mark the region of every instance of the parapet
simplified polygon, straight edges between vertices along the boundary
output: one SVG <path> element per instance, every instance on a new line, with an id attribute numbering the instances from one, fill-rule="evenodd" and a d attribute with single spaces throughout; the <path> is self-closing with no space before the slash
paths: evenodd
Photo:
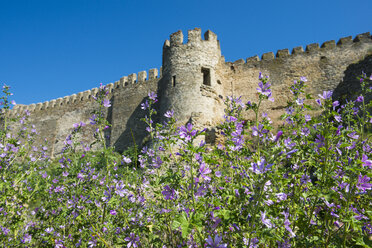
<path id="1" fill-rule="evenodd" d="M 51 109 L 57 108 L 62 106 L 76 104 L 80 102 L 89 101 L 93 99 L 93 96 L 96 96 L 99 91 L 98 87 L 88 90 L 67 96 L 52 100 L 41 103 L 32 104 L 28 105 L 16 104 L 10 112 L 10 114 L 14 116 L 18 114 L 23 114 L 26 109 L 30 112 L 37 111 L 45 111 Z M 124 88 L 130 85 L 134 85 L 138 83 L 145 83 L 150 80 L 155 80 L 159 78 L 159 71 L 161 72 L 161 68 L 160 70 L 154 68 L 150 69 L 148 75 L 146 71 L 142 71 L 138 73 L 138 79 L 136 74 L 134 73 L 127 76 L 124 76 L 114 83 L 110 83 L 106 85 L 106 89 L 111 93 L 120 88 Z"/>
<path id="2" fill-rule="evenodd" d="M 245 62 L 248 65 L 254 65 L 263 61 L 272 61 L 278 59 L 285 59 L 293 57 L 291 56 L 304 55 L 309 55 L 320 52 L 335 49 L 348 49 L 347 47 L 364 43 L 372 43 L 372 38 L 369 31 L 368 32 L 357 35 L 353 40 L 352 36 L 340 38 L 336 44 L 335 40 L 330 40 L 323 43 L 320 47 L 318 43 L 314 43 L 306 45 L 306 49 L 305 51 L 301 45 L 292 49 L 291 54 L 287 48 L 278 50 L 275 54 L 275 56 L 273 52 L 269 52 L 262 54 L 261 59 L 257 55 L 247 58 Z M 232 64 L 241 64 L 241 60 L 238 60 Z"/>
<path id="3" fill-rule="evenodd" d="M 165 41 L 164 44 L 163 48 L 165 49 L 171 47 L 179 47 L 183 45 L 186 46 L 196 46 L 199 44 L 211 44 L 211 46 L 215 46 L 219 49 L 220 49 L 219 42 L 217 39 L 217 35 L 208 29 L 204 34 L 204 41 L 202 38 L 201 33 L 201 29 L 199 28 L 195 28 L 192 30 L 188 30 L 188 38 L 187 43 L 184 43 L 184 36 L 181 30 L 178 31 L 170 35 L 170 39 Z"/>

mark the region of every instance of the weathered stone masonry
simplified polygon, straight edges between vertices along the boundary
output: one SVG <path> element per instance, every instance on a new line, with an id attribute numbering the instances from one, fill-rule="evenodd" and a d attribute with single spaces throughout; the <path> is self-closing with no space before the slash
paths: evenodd
<path id="1" fill-rule="evenodd" d="M 220 45 L 216 35 L 212 31 L 207 31 L 202 40 L 201 29 L 188 30 L 188 41 L 184 42 L 182 31 L 171 34 L 170 40 L 165 41 L 163 48 L 163 62 L 161 70 L 151 69 L 148 73 L 144 71 L 123 77 L 119 81 L 107 85 L 112 106 L 107 110 L 107 118 L 112 126 L 109 132 L 109 145 L 113 146 L 120 151 L 133 144 L 133 135 L 137 144 L 141 145 L 146 135 L 144 130 L 145 126 L 140 120 L 146 115 L 139 105 L 146 100 L 148 92 L 156 91 L 159 97 L 158 108 L 160 115 L 168 109 L 174 110 L 180 124 L 192 121 L 201 127 L 208 127 L 210 131 L 219 123 L 223 114 L 224 100 L 228 95 L 241 96 L 244 101 L 257 99 L 256 91 L 259 71 L 270 76 L 275 102 L 265 105 L 265 111 L 270 115 L 274 122 L 278 120 L 290 96 L 288 88 L 293 82 L 301 76 L 308 77 L 308 90 L 315 95 L 325 90 L 333 90 L 336 97 L 358 90 L 358 83 L 355 78 L 360 74 L 362 70 L 368 74 L 372 73 L 372 41 L 370 33 L 358 34 L 353 40 L 351 36 L 340 39 L 337 43 L 333 40 L 325 42 L 320 46 L 316 43 L 307 45 L 305 50 L 301 47 L 293 48 L 291 54 L 288 49 L 279 50 L 276 54 L 272 52 L 263 54 L 260 58 L 256 56 L 227 63 L 221 55 Z M 36 127 L 40 134 L 37 142 L 41 142 L 45 137 L 48 141 L 52 155 L 60 152 L 63 146 L 63 142 L 71 130 L 73 124 L 82 121 L 88 123 L 92 112 L 96 106 L 92 98 L 98 91 L 98 87 L 76 94 L 42 103 L 27 105 L 16 105 L 10 115 L 23 114 L 26 109 L 31 112 L 31 121 Z M 82 136 L 88 142 L 93 136 L 87 134 Z"/>

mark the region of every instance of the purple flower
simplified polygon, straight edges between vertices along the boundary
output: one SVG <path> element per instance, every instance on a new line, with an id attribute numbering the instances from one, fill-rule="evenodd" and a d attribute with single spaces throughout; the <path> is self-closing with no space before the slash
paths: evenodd
<path id="1" fill-rule="evenodd" d="M 211 172 L 211 171 L 209 167 L 208 167 L 203 161 L 200 165 L 199 171 L 201 176 L 204 180 L 209 181 L 211 180 L 211 178 L 205 175 L 212 173 Z"/>
<path id="2" fill-rule="evenodd" d="M 297 99 L 296 101 L 297 105 L 301 105 L 299 106 L 303 105 L 305 99 Z"/>
<path id="3" fill-rule="evenodd" d="M 119 195 L 120 197 L 124 197 L 127 193 L 128 195 L 128 189 L 127 191 L 124 187 L 124 184 L 122 183 L 118 184 L 117 183 L 115 193 Z"/>
<path id="4" fill-rule="evenodd" d="M 290 237 L 292 238 L 296 236 L 294 232 L 293 231 L 290 226 L 291 224 L 289 220 L 287 219 L 285 219 L 284 224 L 284 226 L 289 233 L 290 233 Z"/>
<path id="5" fill-rule="evenodd" d="M 248 248 L 254 248 L 258 247 L 259 240 L 260 239 L 256 238 L 251 239 L 243 238 L 244 246 L 245 244 Z M 249 247 L 248 246 L 249 244 Z"/>
<path id="6" fill-rule="evenodd" d="M 315 144 L 316 143 L 318 144 L 318 148 L 323 147 L 325 145 L 324 141 L 325 143 L 325 139 L 322 135 L 318 134 L 317 135 L 317 136 L 315 140 Z"/>
<path id="7" fill-rule="evenodd" d="M 364 101 L 364 97 L 362 96 L 358 96 L 356 100 L 354 101 L 357 102 L 363 102 Z"/>
<path id="8" fill-rule="evenodd" d="M 266 161 L 263 157 L 263 159 L 259 161 L 256 163 L 252 162 L 251 165 L 250 170 L 254 172 L 253 173 L 257 174 L 261 174 L 269 170 L 273 164 L 270 164 L 266 165 Z"/>
<path id="9" fill-rule="evenodd" d="M 283 201 L 287 199 L 287 194 L 283 193 L 277 193 L 276 196 L 278 198 L 278 202 Z"/>
<path id="10" fill-rule="evenodd" d="M 155 102 L 158 100 L 155 98 L 157 98 L 157 94 L 154 92 L 150 92 L 148 95 L 149 98 Z"/>
<path id="11" fill-rule="evenodd" d="M 46 232 L 49 234 L 53 232 L 54 230 L 54 228 L 53 227 L 49 227 L 45 229 L 45 233 Z"/>
<path id="12" fill-rule="evenodd" d="M 303 76 L 301 77 L 300 78 L 301 81 L 306 82 L 308 81 L 306 77 Z"/>
<path id="13" fill-rule="evenodd" d="M 192 125 L 193 124 L 189 123 L 185 126 L 181 126 L 178 133 L 181 139 L 185 139 L 187 142 L 191 140 L 191 138 L 197 134 L 197 130 L 194 130 Z"/>
<path id="14" fill-rule="evenodd" d="M 222 240 L 222 237 L 218 235 L 216 235 L 214 239 L 210 236 L 206 240 L 207 244 L 207 248 L 223 248 L 227 247 L 227 244 L 220 244 Z"/>
<path id="15" fill-rule="evenodd" d="M 283 131 L 279 130 L 274 139 L 273 142 L 277 142 L 282 135 L 283 133 Z"/>
<path id="16" fill-rule="evenodd" d="M 261 211 L 261 220 L 264 225 L 269 228 L 272 228 L 274 226 L 271 221 L 270 219 L 266 219 L 266 211 L 264 212 Z"/>
<path id="17" fill-rule="evenodd" d="M 288 115 L 292 115 L 294 112 L 294 108 L 293 107 L 289 107 L 285 109 L 285 110 Z"/>
<path id="18" fill-rule="evenodd" d="M 367 175 L 363 176 L 360 174 L 358 177 L 358 182 L 356 186 L 357 188 L 363 192 L 365 192 L 367 190 L 371 190 L 372 184 L 367 182 L 371 181 L 370 180 L 370 179 Z"/>
<path id="19" fill-rule="evenodd" d="M 26 233 L 21 241 L 23 243 L 30 243 L 32 239 L 32 236 L 30 234 Z"/>
<path id="20" fill-rule="evenodd" d="M 169 185 L 167 185 L 164 187 L 164 191 L 162 191 L 162 193 L 164 197 L 165 200 L 174 200 L 175 198 L 175 190 L 170 188 Z"/>
<path id="21" fill-rule="evenodd" d="M 161 166 L 163 162 L 159 156 L 156 156 L 158 157 L 152 159 L 152 166 L 156 168 L 160 168 L 160 166 Z"/>
<path id="22" fill-rule="evenodd" d="M 339 101 L 335 101 L 332 103 L 333 109 L 334 110 L 336 109 L 334 108 L 340 105 Z"/>
<path id="23" fill-rule="evenodd" d="M 269 199 L 270 200 L 264 200 L 264 203 L 268 206 L 270 206 L 274 204 L 274 202 L 273 201 Z"/>
<path id="24" fill-rule="evenodd" d="M 311 182 L 310 176 L 305 174 L 303 175 L 302 176 L 300 180 L 301 184 L 306 184 L 310 182 Z"/>
<path id="25" fill-rule="evenodd" d="M 269 83 L 264 84 L 263 82 L 259 82 L 258 86 L 260 87 L 258 88 L 256 88 L 259 93 L 268 97 L 272 96 L 271 95 L 271 90 L 268 88 L 272 85 Z"/>
<path id="26" fill-rule="evenodd" d="M 149 109 L 149 104 L 147 100 L 145 102 L 141 104 L 141 109 L 146 110 L 148 107 Z"/>
<path id="27" fill-rule="evenodd" d="M 257 136 L 262 137 L 263 135 L 264 134 L 268 132 L 268 130 L 264 129 L 262 124 L 259 124 L 258 127 L 254 126 L 252 128 L 252 134 L 253 136 Z"/>
<path id="28" fill-rule="evenodd" d="M 288 138 L 284 140 L 284 144 L 286 148 L 291 149 L 297 144 L 294 142 L 291 143 L 291 141 L 292 141 L 290 137 L 288 137 Z"/>
<path id="29" fill-rule="evenodd" d="M 259 72 L 259 78 L 260 80 L 264 77 L 263 76 L 262 72 Z"/>
<path id="30" fill-rule="evenodd" d="M 67 247 L 63 245 L 63 241 L 61 240 L 55 240 L 55 248 L 64 248 Z"/>
<path id="31" fill-rule="evenodd" d="M 305 121 L 307 122 L 311 120 L 311 116 L 307 114 L 305 116 Z"/>
<path id="32" fill-rule="evenodd" d="M 335 117 L 334 115 L 335 120 L 338 122 L 342 122 L 342 119 L 340 115 L 336 115 Z"/>
<path id="33" fill-rule="evenodd" d="M 125 156 L 123 156 L 123 162 L 127 164 L 131 163 L 132 162 L 131 159 Z"/>
<path id="34" fill-rule="evenodd" d="M 362 156 L 362 161 L 361 159 L 362 163 L 363 168 L 364 167 L 366 166 L 370 168 L 372 167 L 372 160 L 368 160 L 368 156 L 364 154 Z"/>
<path id="35" fill-rule="evenodd" d="M 106 99 L 103 101 L 103 106 L 107 108 L 110 107 L 111 107 L 111 105 L 110 100 Z"/>
<path id="36" fill-rule="evenodd" d="M 302 129 L 301 130 L 301 135 L 303 135 L 307 137 L 310 133 L 310 129 L 306 127 Z"/>
<path id="37" fill-rule="evenodd" d="M 326 100 L 332 97 L 333 91 L 324 91 L 322 95 L 319 94 L 318 96 L 324 100 Z"/>
<path id="38" fill-rule="evenodd" d="M 97 120 L 97 115 L 93 114 L 91 118 L 88 120 L 90 120 L 90 124 L 93 125 L 95 125 Z"/>
<path id="39" fill-rule="evenodd" d="M 112 215 L 116 215 L 117 214 L 116 210 L 110 210 L 110 214 Z"/>
<path id="40" fill-rule="evenodd" d="M 92 237 L 92 240 L 88 241 L 88 243 L 89 247 L 88 245 L 89 248 L 97 246 L 97 240 Z"/>
<path id="41" fill-rule="evenodd" d="M 155 155 L 155 151 L 152 149 L 148 149 L 147 151 L 147 155 L 151 157 L 153 157 Z"/>
<path id="42" fill-rule="evenodd" d="M 359 137 L 360 136 L 355 133 L 357 132 L 353 132 L 346 135 L 348 136 L 348 137 L 352 139 L 358 139 Z"/>
<path id="43" fill-rule="evenodd" d="M 78 173 L 77 176 L 78 179 L 83 179 L 87 176 L 82 173 Z"/>
<path id="44" fill-rule="evenodd" d="M 169 110 L 163 115 L 168 118 L 169 118 L 173 117 L 174 113 L 174 111 L 173 110 Z"/>

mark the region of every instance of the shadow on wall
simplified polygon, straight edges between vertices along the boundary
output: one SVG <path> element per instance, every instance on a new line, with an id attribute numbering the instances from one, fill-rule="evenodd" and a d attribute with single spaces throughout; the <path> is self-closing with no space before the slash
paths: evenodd
<path id="1" fill-rule="evenodd" d="M 144 97 L 128 119 L 125 129 L 120 135 L 116 141 L 111 140 L 112 144 L 117 152 L 122 152 L 129 148 L 134 146 L 134 141 L 139 150 L 146 143 L 149 138 L 149 134 L 146 130 L 147 125 L 142 119 L 149 115 L 149 111 L 141 109 L 141 104 L 149 100 L 149 97 Z M 152 117 L 154 124 L 158 122 L 158 116 L 154 116 Z M 159 102 L 156 102 L 153 107 L 158 111 L 158 106 Z"/>
<path id="2" fill-rule="evenodd" d="M 337 99 L 344 103 L 346 99 L 350 99 L 354 100 L 360 93 L 361 87 L 360 83 L 357 77 L 359 77 L 362 73 L 362 72 L 366 73 L 369 78 L 372 72 L 372 53 L 363 59 L 355 63 L 348 66 L 344 73 L 344 77 L 343 79 L 334 91 L 333 95 L 334 99 Z M 366 101 L 372 101 L 372 95 L 364 96 Z"/>

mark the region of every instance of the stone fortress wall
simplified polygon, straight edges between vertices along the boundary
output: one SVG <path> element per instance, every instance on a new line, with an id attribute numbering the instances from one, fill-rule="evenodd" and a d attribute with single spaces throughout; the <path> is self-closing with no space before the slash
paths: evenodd
<path id="1" fill-rule="evenodd" d="M 42 144 L 46 138 L 51 155 L 58 154 L 64 146 L 64 141 L 73 129 L 73 123 L 85 122 L 89 127 L 90 119 L 94 110 L 98 108 L 98 105 L 93 98 L 98 92 L 100 88 L 93 88 L 93 89 L 42 103 L 27 105 L 16 104 L 11 112 L 11 117 L 24 114 L 26 110 L 30 112 L 30 122 L 34 124 L 39 134 L 36 138 L 36 144 Z M 147 95 L 149 91 L 156 91 L 158 82 L 161 76 L 161 69 L 150 69 L 147 75 L 147 71 L 142 71 L 137 74 L 132 74 L 123 77 L 114 83 L 106 84 L 109 93 L 107 97 L 111 100 L 111 105 L 106 114 L 112 126 L 108 133 L 109 137 L 109 144 L 115 144 L 120 150 L 120 142 L 116 142 L 119 138 L 125 140 L 129 139 L 132 145 L 132 138 L 131 133 L 127 133 L 123 134 L 129 121 L 134 134 L 138 137 L 139 126 L 144 129 L 140 120 L 144 115 L 140 116 L 136 122 L 131 119 L 136 111 L 139 112 L 139 105 Z M 92 128 L 87 128 L 83 132 L 81 136 L 82 141 L 88 142 L 93 140 L 92 132 Z"/>
<path id="2" fill-rule="evenodd" d="M 118 152 L 133 144 L 133 136 L 137 145 L 141 145 L 146 136 L 144 123 L 140 121 L 146 114 L 139 106 L 147 99 L 148 92 L 156 91 L 159 97 L 159 102 L 157 106 L 160 116 L 168 109 L 173 109 L 181 125 L 191 121 L 201 127 L 207 127 L 213 137 L 215 126 L 222 120 L 224 105 L 224 99 L 228 96 L 242 96 L 244 102 L 257 99 L 256 91 L 259 72 L 269 75 L 275 102 L 265 105 L 264 109 L 272 118 L 274 122 L 278 122 L 290 95 L 288 87 L 302 76 L 308 77 L 308 90 L 315 95 L 325 90 L 333 90 L 336 97 L 358 90 L 358 84 L 356 77 L 361 74 L 362 70 L 368 74 L 372 73 L 372 41 L 370 33 L 358 34 L 354 39 L 350 36 L 340 39 L 337 43 L 333 40 L 325 42 L 320 46 L 315 43 L 307 45 L 305 50 L 301 47 L 292 48 L 292 53 L 287 49 L 262 54 L 261 59 L 257 56 L 251 57 L 245 60 L 241 59 L 234 62 L 226 62 L 221 54 L 220 45 L 216 34 L 208 30 L 202 39 L 200 29 L 188 30 L 188 40 L 184 43 L 182 31 L 178 31 L 170 36 L 170 40 L 165 41 L 163 48 L 163 64 L 161 70 L 151 69 L 148 74 L 144 71 L 123 77 L 119 81 L 107 85 L 112 106 L 107 111 L 107 118 L 112 126 L 109 132 L 109 145 L 115 146 Z M 31 112 L 31 120 L 39 131 L 38 142 L 46 137 L 52 154 L 57 154 L 62 149 L 65 138 L 71 132 L 73 123 L 82 121 L 88 123 L 92 112 L 96 106 L 92 98 L 98 91 L 98 87 L 90 90 L 43 103 L 27 105 L 16 105 L 10 114 L 14 116 L 23 113 L 26 109 Z M 88 135 L 82 135 L 87 140 L 92 138 Z"/>
<path id="3" fill-rule="evenodd" d="M 336 98 L 353 93 L 359 90 L 359 84 L 356 78 L 364 71 L 369 75 L 372 73 L 372 41 L 370 32 L 358 35 L 353 39 L 351 36 L 339 39 L 337 43 L 333 40 L 324 42 L 320 47 L 317 43 L 307 45 L 304 51 L 302 46 L 293 48 L 291 53 L 286 49 L 278 50 L 275 55 L 273 52 L 262 54 L 261 59 L 257 56 L 250 57 L 245 60 L 241 59 L 232 63 L 221 61 L 218 71 L 224 90 L 224 95 L 230 95 L 241 96 L 245 101 L 257 99 L 256 92 L 259 72 L 269 76 L 272 87 L 274 102 L 267 102 L 264 107 L 266 107 L 265 111 L 269 113 L 275 123 L 283 112 L 288 100 L 293 96 L 289 91 L 289 87 L 303 75 L 308 79 L 306 91 L 314 96 L 314 97 L 326 90 L 333 90 Z"/>

